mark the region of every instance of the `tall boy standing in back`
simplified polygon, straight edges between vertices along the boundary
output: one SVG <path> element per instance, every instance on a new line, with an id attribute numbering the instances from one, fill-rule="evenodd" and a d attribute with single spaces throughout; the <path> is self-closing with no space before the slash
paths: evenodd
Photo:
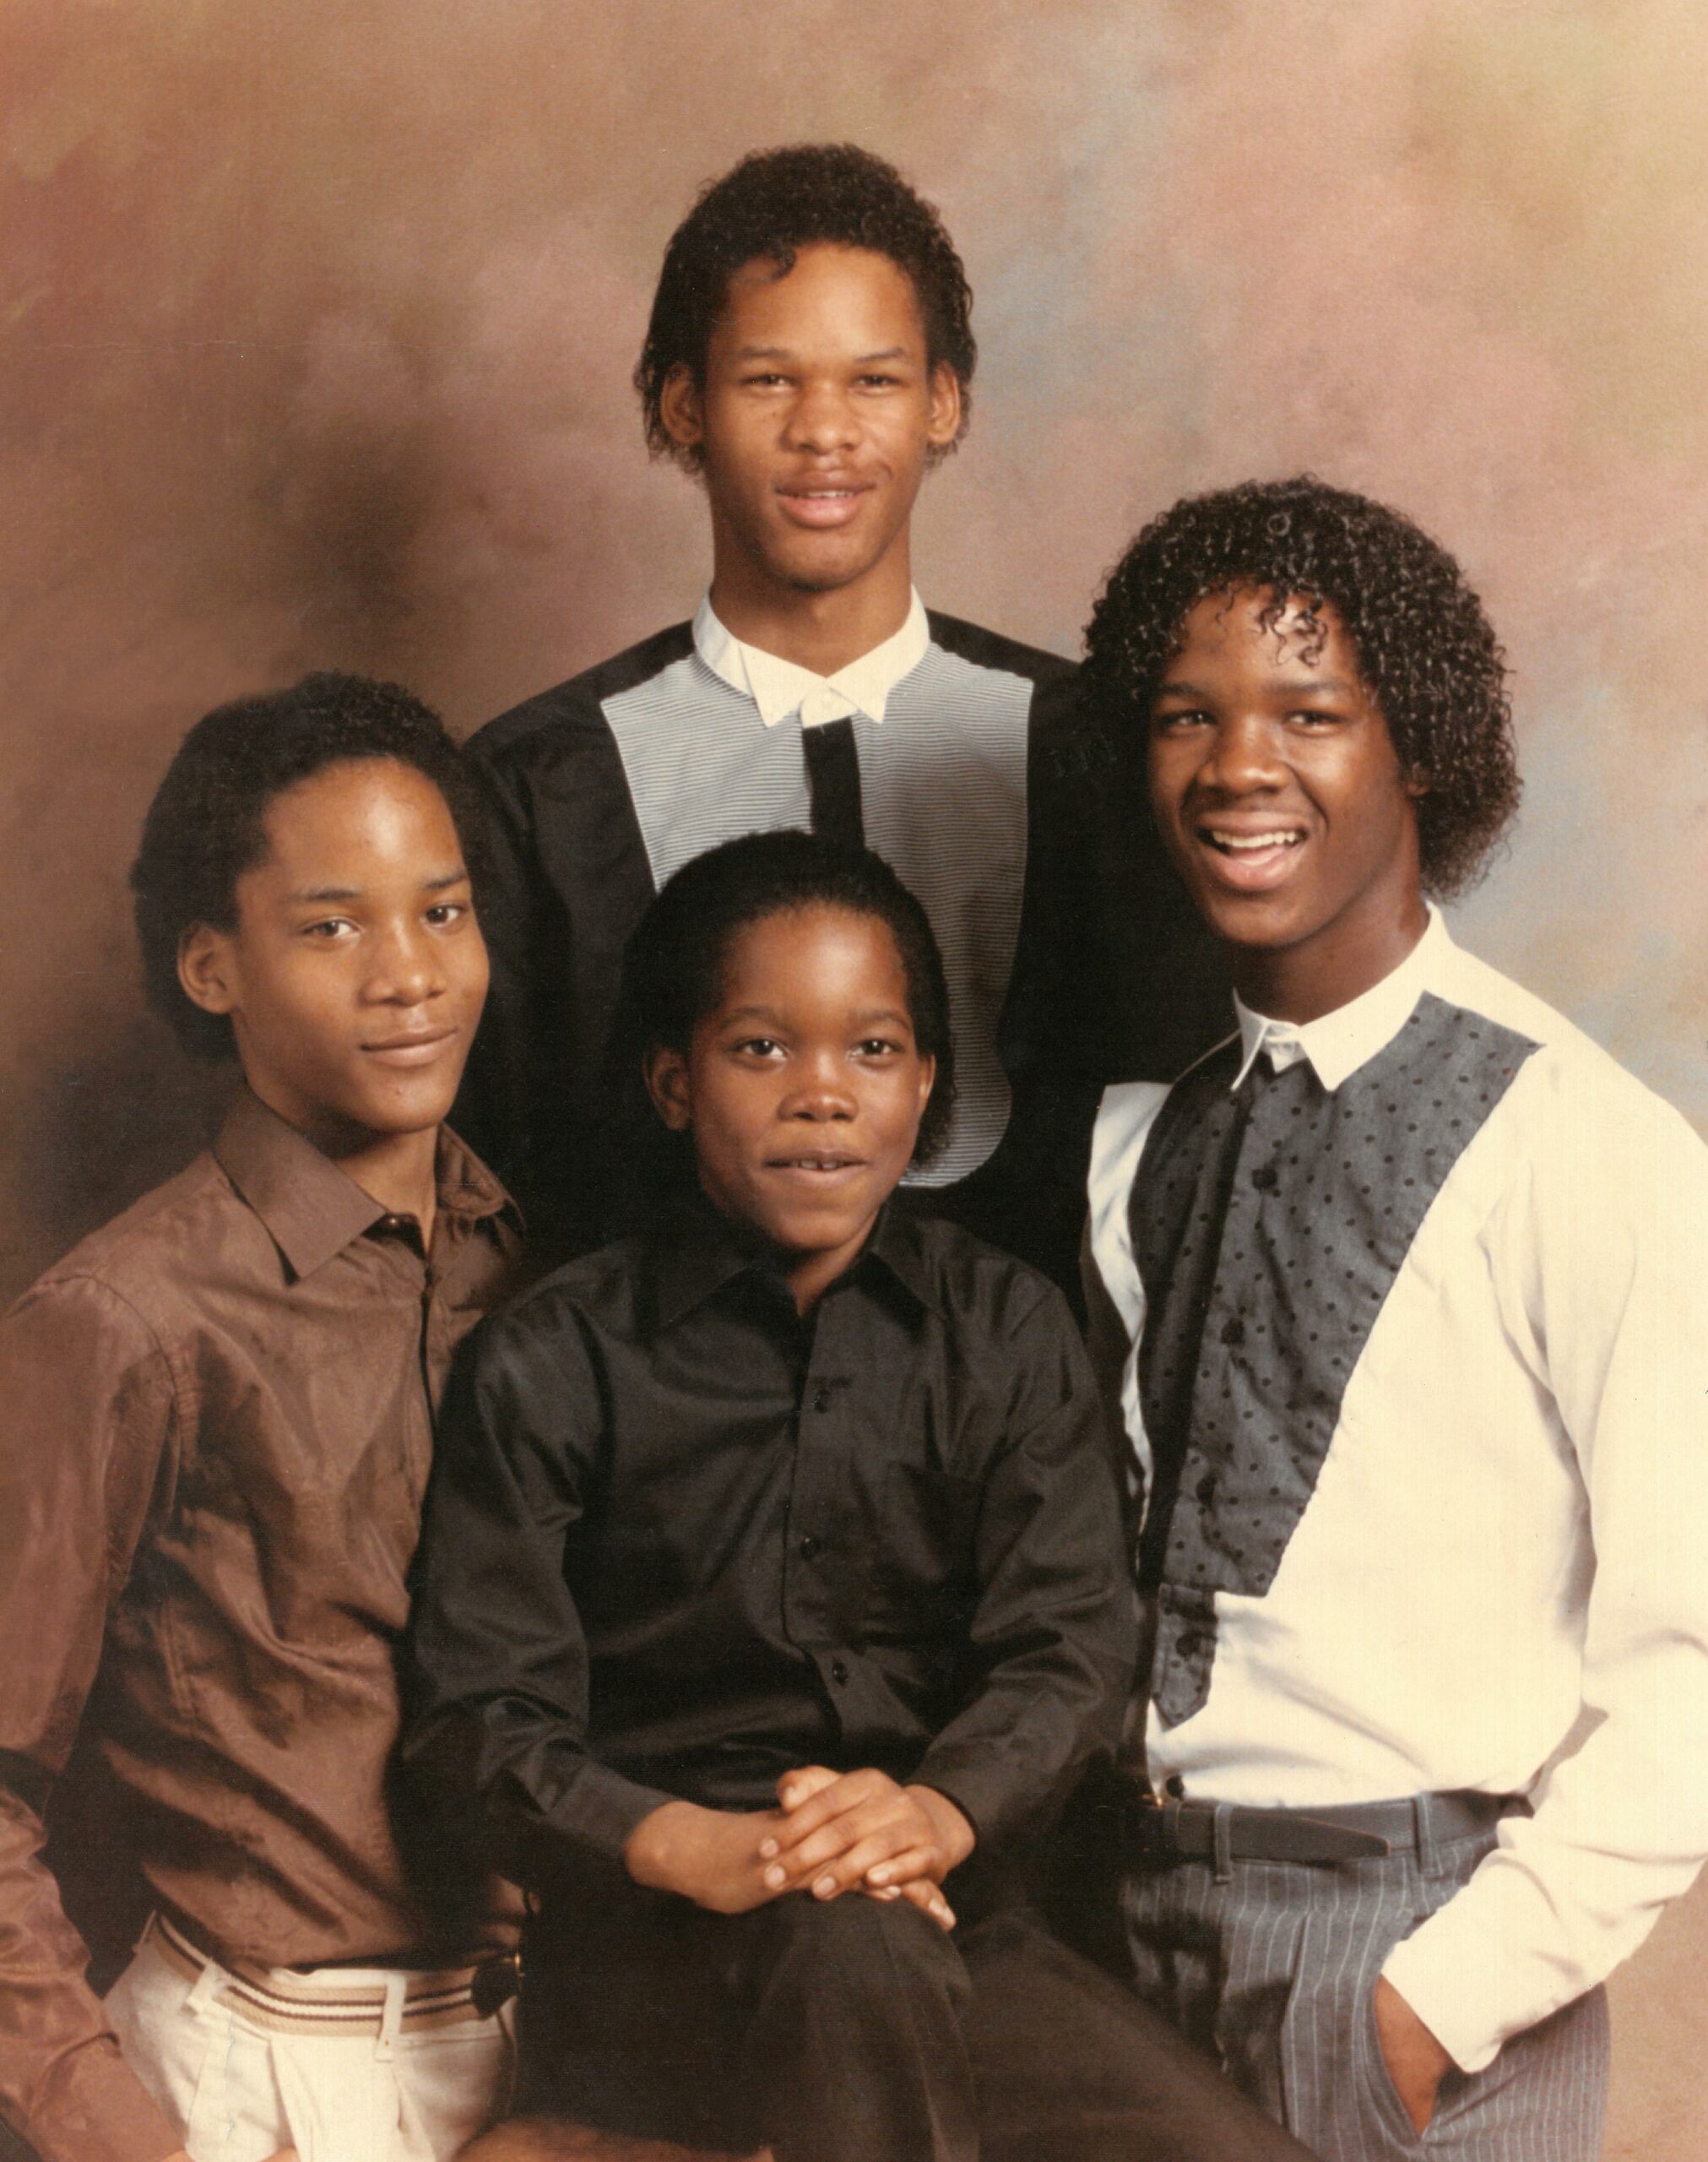
<path id="1" fill-rule="evenodd" d="M 1147 736 L 1153 815 L 1199 906 L 1229 953 L 1238 988 L 1237 1031 L 1171 1089 L 1112 1089 L 1099 1116 L 1091 1173 L 1095 1289 L 1131 1441 L 1149 1476 L 1137 1571 L 1155 1622 L 1144 1743 L 1155 1801 L 1131 1800 L 1123 1920 L 1138 1986 L 1201 2038 L 1326 2162 L 1380 2162 L 1427 2150 L 1462 2162 L 1593 2162 L 1607 2072 L 1603 1976 L 1636 1946 L 1708 1850 L 1708 1597 L 1700 1556 L 1708 1523 L 1708 1152 L 1684 1122 L 1558 1014 L 1456 947 L 1423 896 L 1456 892 L 1484 860 L 1517 800 L 1501 655 L 1453 559 L 1396 513 L 1309 481 L 1242 488 L 1179 503 L 1138 538 L 1095 611 L 1090 667 Z"/>
<path id="2" fill-rule="evenodd" d="M 458 1116 L 523 1199 L 534 1230 L 574 1252 L 600 1235 L 605 1164 L 589 1143 L 624 941 L 661 883 L 704 848 L 753 829 L 799 825 L 870 845 L 924 902 L 946 960 L 962 1065 L 962 1100 L 948 1146 L 924 1181 L 938 1207 L 1061 1275 L 1072 1276 L 1095 1070 L 1171 1075 L 1212 1037 L 1214 1005 L 1200 986 L 1202 936 L 1135 821 L 1095 822 L 1109 776 L 1090 775 L 1071 665 L 923 608 L 911 583 L 910 516 L 922 479 L 964 432 L 976 351 L 963 267 L 936 214 L 884 162 L 852 146 L 804 146 L 750 156 L 705 193 L 670 242 L 637 375 L 650 446 L 702 481 L 711 517 L 713 577 L 697 615 L 491 723 L 474 741 L 494 794 L 496 876 L 485 910 L 494 990 Z M 1123 855 L 1117 883 L 1133 905 L 1099 928 L 1098 833 Z M 1114 1024 L 1103 982 L 1119 983 L 1127 1019 Z"/>

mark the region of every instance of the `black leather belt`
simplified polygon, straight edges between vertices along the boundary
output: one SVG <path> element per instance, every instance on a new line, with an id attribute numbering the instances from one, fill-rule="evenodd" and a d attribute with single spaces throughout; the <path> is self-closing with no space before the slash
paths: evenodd
<path id="1" fill-rule="evenodd" d="M 1347 1806 L 1305 1809 L 1253 1807 L 1152 1795 L 1134 1784 L 1130 1790 L 1123 1813 L 1124 1844 L 1130 1861 L 1154 1867 L 1186 1860 L 1210 1860 L 1220 1866 L 1237 1859 L 1331 1865 L 1416 1849 L 1421 1824 L 1429 1842 L 1456 1839 L 1486 1832 L 1506 1815 L 1529 1812 L 1525 1798 L 1461 1790 Z"/>

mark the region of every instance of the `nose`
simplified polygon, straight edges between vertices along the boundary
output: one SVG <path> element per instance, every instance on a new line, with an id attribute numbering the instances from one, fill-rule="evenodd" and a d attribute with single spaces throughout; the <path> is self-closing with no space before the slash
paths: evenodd
<path id="1" fill-rule="evenodd" d="M 842 387 L 821 378 L 808 380 L 791 406 L 787 437 L 792 447 L 825 454 L 849 448 L 859 437 L 859 421 L 851 399 Z"/>
<path id="2" fill-rule="evenodd" d="M 380 937 L 372 949 L 365 995 L 371 1002 L 412 1007 L 426 1002 L 442 992 L 444 982 L 441 951 L 424 925 L 394 925 Z"/>
<path id="3" fill-rule="evenodd" d="M 1281 787 L 1287 779 L 1279 731 L 1264 715 L 1250 714 L 1228 716 L 1215 728 L 1206 757 L 1198 775 L 1199 785 L 1233 796 Z"/>
<path id="4" fill-rule="evenodd" d="M 837 1053 L 828 1050 L 797 1061 L 791 1086 L 780 1108 L 782 1116 L 821 1122 L 852 1120 L 857 1114 L 858 1106 L 846 1066 Z"/>

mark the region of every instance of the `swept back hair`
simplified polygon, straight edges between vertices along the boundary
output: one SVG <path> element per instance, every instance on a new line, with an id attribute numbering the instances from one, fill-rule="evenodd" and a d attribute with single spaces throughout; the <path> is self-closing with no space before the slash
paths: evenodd
<path id="1" fill-rule="evenodd" d="M 184 937 L 199 924 L 228 931 L 236 927 L 237 880 L 266 856 L 265 816 L 274 797 L 329 766 L 354 761 L 388 759 L 415 769 L 439 790 L 451 813 L 471 877 L 478 884 L 480 819 L 478 799 L 458 747 L 436 715 L 405 688 L 359 676 L 319 671 L 288 689 L 236 699 L 209 712 L 186 734 L 150 803 L 130 876 L 147 1001 L 192 1056 L 212 1062 L 231 1054 L 235 1041 L 228 1017 L 206 1013 L 187 997 L 178 979 L 177 957 Z"/>
<path id="2" fill-rule="evenodd" d="M 622 1166 L 628 1203 L 643 1203 L 692 1178 L 690 1137 L 666 1133 L 652 1109 L 641 1078 L 645 1055 L 658 1046 L 686 1055 L 697 1025 L 718 1002 L 733 940 L 746 926 L 777 916 L 821 907 L 876 919 L 890 930 L 901 964 L 916 1045 L 936 1061 L 934 1085 L 921 1120 L 912 1160 L 923 1165 L 941 1151 L 952 1122 L 957 1091 L 948 989 L 937 942 L 923 906 L 881 856 L 794 828 L 751 834 L 713 848 L 678 869 L 654 899 L 627 943 L 606 1080 L 606 1116 L 614 1154 Z"/>
<path id="3" fill-rule="evenodd" d="M 808 144 L 752 153 L 705 188 L 668 243 L 634 382 L 642 402 L 646 437 L 652 453 L 697 470 L 699 456 L 675 443 L 663 424 L 662 401 L 666 380 L 680 366 L 702 385 L 710 338 L 726 306 L 731 278 L 747 263 L 768 261 L 778 278 L 787 274 L 803 247 L 821 243 L 865 249 L 887 258 L 909 278 L 917 296 L 926 335 L 928 366 L 948 365 L 959 381 L 962 399 L 961 437 L 967 425 L 977 349 L 971 326 L 972 295 L 962 262 L 937 211 L 912 188 L 892 164 L 855 145 Z M 933 451 L 933 458 L 946 454 L 952 443 Z"/>

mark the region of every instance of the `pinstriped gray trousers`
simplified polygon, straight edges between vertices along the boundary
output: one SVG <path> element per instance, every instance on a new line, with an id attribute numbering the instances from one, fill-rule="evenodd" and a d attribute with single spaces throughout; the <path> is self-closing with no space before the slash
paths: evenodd
<path id="1" fill-rule="evenodd" d="M 1372 2007 L 1375 1981 L 1390 1950 L 1465 1883 L 1494 1839 L 1491 1833 L 1336 1866 L 1235 1860 L 1221 1883 L 1211 1862 L 1191 1861 L 1129 1873 L 1121 1894 L 1127 1947 L 1138 1992 L 1218 2058 L 1237 2083 L 1325 2162 L 1409 2162 L 1420 2155 L 1452 2162 L 1595 2162 L 1599 2153 L 1609 2056 L 1605 1993 L 1598 1987 L 1506 2044 L 1483 2072 L 1446 2076 L 1430 2127 L 1419 2137 L 1395 2090 L 1377 2045 Z"/>

